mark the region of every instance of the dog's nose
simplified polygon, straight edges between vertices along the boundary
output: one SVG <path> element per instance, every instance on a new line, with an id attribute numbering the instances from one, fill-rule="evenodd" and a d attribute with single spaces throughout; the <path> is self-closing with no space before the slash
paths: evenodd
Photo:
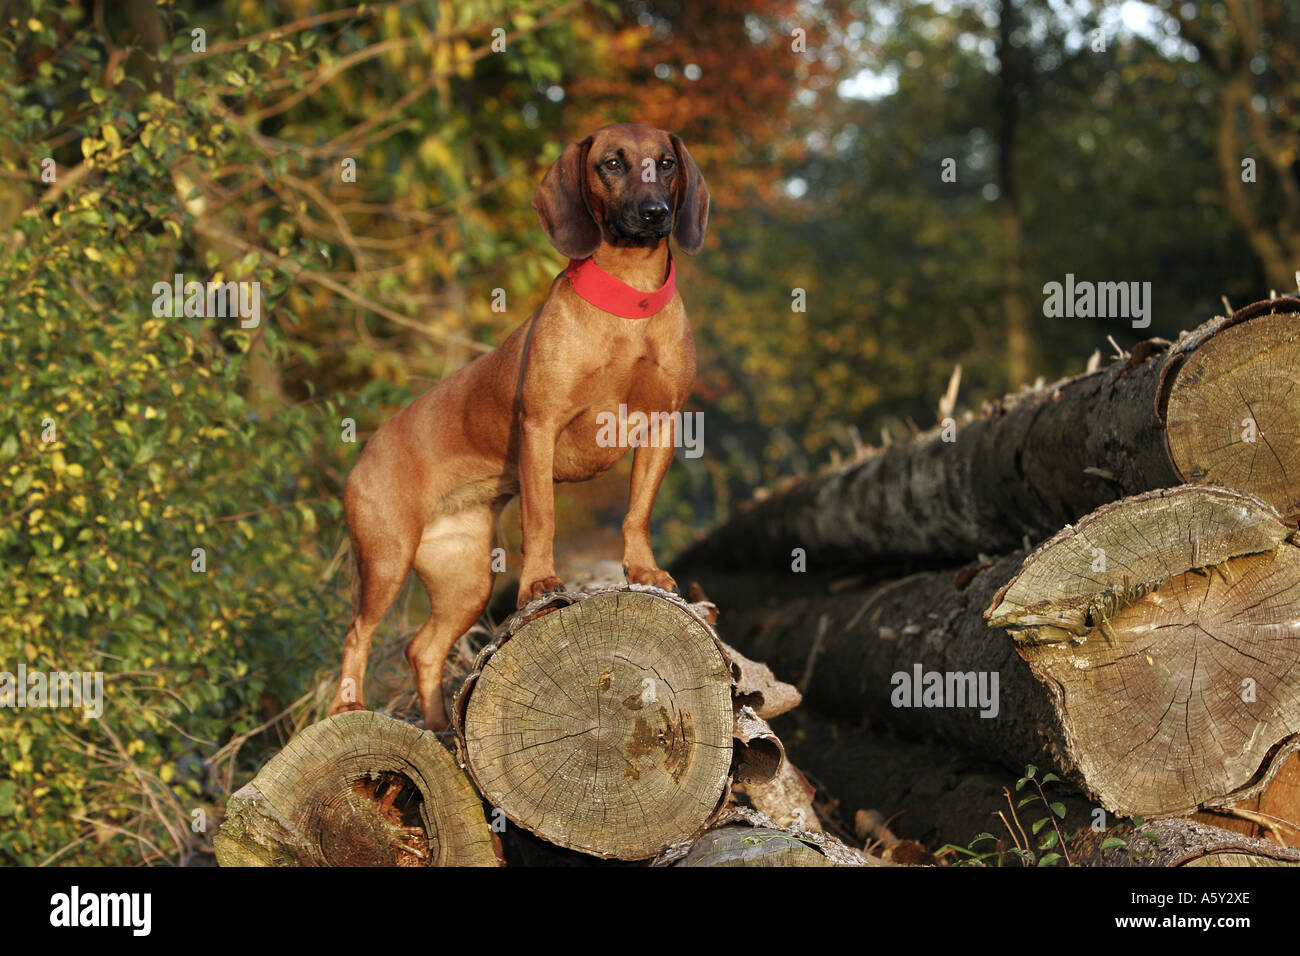
<path id="1" fill-rule="evenodd" d="M 666 221 L 670 213 L 668 205 L 662 200 L 653 200 L 642 204 L 639 208 L 640 217 L 646 223 L 652 225 L 659 225 Z"/>

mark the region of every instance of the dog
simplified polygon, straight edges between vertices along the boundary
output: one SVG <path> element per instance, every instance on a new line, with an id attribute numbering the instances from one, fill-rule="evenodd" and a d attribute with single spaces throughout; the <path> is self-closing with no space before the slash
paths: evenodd
<path id="1" fill-rule="evenodd" d="M 656 495 L 674 454 L 674 421 L 694 386 L 694 340 L 676 283 L 668 237 L 687 255 L 699 253 L 708 227 L 709 192 L 695 162 L 679 136 L 644 125 L 610 125 L 567 147 L 537 188 L 533 203 L 548 239 L 571 263 L 554 281 L 543 305 L 496 349 L 455 372 L 383 424 L 368 441 L 345 485 L 344 508 L 360 586 L 344 645 L 340 686 L 327 714 L 363 709 L 362 687 L 373 634 L 413 568 L 430 596 L 431 614 L 407 647 L 427 730 L 448 729 L 441 679 L 445 659 L 454 642 L 478 620 L 493 590 L 491 559 L 500 511 L 519 494 L 524 551 L 516 605 L 565 589 L 553 566 L 554 482 L 588 481 L 613 467 L 629 449 L 599 439 L 604 415 L 642 413 L 655 422 L 654 433 L 636 445 L 625 521 L 623 567 L 627 581 L 674 591 L 676 584 L 653 557 L 648 526 Z"/>

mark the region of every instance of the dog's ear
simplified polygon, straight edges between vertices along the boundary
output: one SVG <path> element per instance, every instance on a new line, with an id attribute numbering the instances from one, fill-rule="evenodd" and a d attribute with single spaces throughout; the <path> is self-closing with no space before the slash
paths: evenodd
<path id="1" fill-rule="evenodd" d="M 682 140 L 672 133 L 670 140 L 677 157 L 679 168 L 675 188 L 675 219 L 673 234 L 683 252 L 694 256 L 702 247 L 707 226 L 710 196 L 702 175 Z"/>
<path id="2" fill-rule="evenodd" d="M 601 242 L 601 232 L 587 204 L 585 167 L 591 142 L 589 137 L 580 142 L 569 144 L 545 176 L 536 191 L 533 202 L 546 235 L 557 250 L 572 259 L 583 259 L 592 255 Z"/>

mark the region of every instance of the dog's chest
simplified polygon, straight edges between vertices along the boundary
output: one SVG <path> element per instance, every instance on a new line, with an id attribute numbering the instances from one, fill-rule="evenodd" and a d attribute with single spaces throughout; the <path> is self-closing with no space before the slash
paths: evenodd
<path id="1" fill-rule="evenodd" d="M 612 355 L 608 364 L 584 383 L 581 406 L 557 439 L 554 463 L 554 476 L 556 481 L 583 481 L 605 472 L 630 450 L 641 445 L 672 445 L 680 434 L 680 409 L 690 391 L 694 371 L 687 354 L 647 350 L 634 357 Z"/>

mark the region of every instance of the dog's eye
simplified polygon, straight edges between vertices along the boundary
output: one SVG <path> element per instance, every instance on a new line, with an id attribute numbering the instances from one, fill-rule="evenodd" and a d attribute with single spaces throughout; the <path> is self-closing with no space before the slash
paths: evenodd
<path id="1" fill-rule="evenodd" d="M 621 164 L 620 160 L 613 158 L 606 160 L 604 164 L 606 168 L 615 171 L 621 169 Z"/>
<path id="2" fill-rule="evenodd" d="M 664 169 L 670 169 L 675 165 L 675 161 L 669 157 L 664 157 L 660 162 L 660 167 Z"/>

